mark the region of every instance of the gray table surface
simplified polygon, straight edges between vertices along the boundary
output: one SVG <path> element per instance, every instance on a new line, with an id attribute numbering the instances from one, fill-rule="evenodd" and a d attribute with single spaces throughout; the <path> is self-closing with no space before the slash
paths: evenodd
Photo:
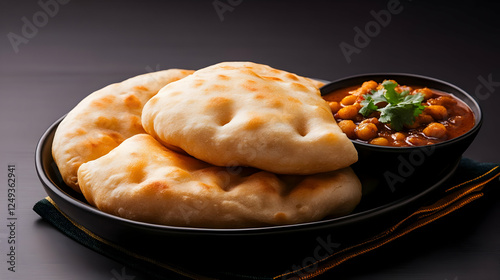
<path id="1" fill-rule="evenodd" d="M 500 101 L 500 25 L 498 19 L 499 6 L 486 1 L 467 1 L 451 4 L 416 1 L 248 1 L 243 0 L 177 1 L 58 1 L 54 0 L 26 1 L 3 0 L 0 4 L 0 220 L 0 279 L 147 279 L 140 272 L 113 261 L 77 244 L 40 219 L 32 210 L 34 203 L 46 196 L 34 170 L 34 150 L 38 139 L 50 124 L 68 111 L 89 93 L 106 85 L 141 73 L 170 68 L 198 69 L 221 61 L 245 60 L 263 63 L 306 76 L 332 80 L 356 74 L 375 72 L 400 72 L 420 74 L 445 80 L 462 88 L 475 96 L 484 111 L 485 119 L 483 129 L 464 156 L 483 162 L 500 162 L 498 114 Z M 481 203 L 413 234 L 322 278 L 327 279 L 460 279 L 500 279 L 500 203 L 497 198 L 489 198 Z M 17 176 L 16 227 L 16 273 L 8 270 L 7 165 L 15 163 Z"/>

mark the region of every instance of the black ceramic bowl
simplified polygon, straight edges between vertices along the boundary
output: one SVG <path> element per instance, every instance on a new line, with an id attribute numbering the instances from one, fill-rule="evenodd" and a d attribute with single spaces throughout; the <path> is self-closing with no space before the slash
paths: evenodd
<path id="1" fill-rule="evenodd" d="M 376 195 L 385 199 L 389 197 L 393 198 L 403 196 L 425 186 L 430 182 L 436 182 L 446 174 L 450 172 L 477 135 L 482 123 L 482 115 L 480 106 L 472 97 L 463 90 L 452 84 L 433 78 L 412 74 L 390 73 L 378 73 L 353 76 L 337 80 L 327 84 L 321 88 L 321 94 L 325 95 L 339 89 L 360 85 L 366 81 L 373 80 L 379 83 L 386 79 L 394 80 L 402 85 L 422 86 L 452 94 L 459 99 L 465 102 L 471 109 L 475 116 L 475 124 L 471 130 L 461 136 L 436 144 L 418 147 L 390 147 L 374 145 L 352 140 L 358 152 L 359 160 L 353 167 L 358 175 L 363 181 L 365 195 Z"/>

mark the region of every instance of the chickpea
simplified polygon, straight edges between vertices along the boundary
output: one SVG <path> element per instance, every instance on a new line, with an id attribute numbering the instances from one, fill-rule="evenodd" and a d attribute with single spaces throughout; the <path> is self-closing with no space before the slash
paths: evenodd
<path id="1" fill-rule="evenodd" d="M 440 139 L 442 139 L 446 138 L 447 134 L 447 132 L 446 128 L 443 124 L 434 122 L 432 123 L 430 123 L 423 131 L 424 134 L 428 137 L 432 137 Z"/>
<path id="2" fill-rule="evenodd" d="M 414 92 L 416 92 L 420 93 L 424 96 L 424 100 L 426 100 L 432 97 L 433 95 L 433 93 L 429 88 L 425 87 L 426 88 L 418 89 Z"/>
<path id="3" fill-rule="evenodd" d="M 378 118 L 369 118 L 367 119 L 366 119 L 362 121 L 361 120 L 361 124 L 369 123 L 373 123 L 373 124 L 377 125 L 379 122 Z"/>
<path id="4" fill-rule="evenodd" d="M 354 104 L 356 101 L 358 97 L 354 95 L 348 95 L 346 96 L 342 99 L 340 103 L 345 106 Z"/>
<path id="5" fill-rule="evenodd" d="M 440 97 L 428 100 L 427 103 L 431 105 L 441 105 L 449 107 L 451 107 L 455 105 L 457 103 L 456 100 L 451 97 L 447 96 L 440 96 Z"/>
<path id="6" fill-rule="evenodd" d="M 431 105 L 427 107 L 426 107 L 424 111 L 426 114 L 431 115 L 434 119 L 438 120 L 442 120 L 448 117 L 447 109 L 444 106 L 440 105 Z"/>
<path id="7" fill-rule="evenodd" d="M 417 135 L 411 135 L 406 138 L 406 142 L 409 143 L 414 146 L 423 146 L 427 144 L 427 140 L 422 137 L 420 137 Z"/>
<path id="8" fill-rule="evenodd" d="M 361 96 L 368 93 L 372 90 L 376 89 L 378 85 L 379 84 L 372 80 L 371 81 L 367 81 L 362 84 L 362 86 L 353 91 L 350 91 L 349 93 L 356 96 Z"/>
<path id="9" fill-rule="evenodd" d="M 397 133 L 392 134 L 392 138 L 396 141 L 404 141 L 406 137 L 406 135 L 400 132 L 395 132 Z"/>
<path id="10" fill-rule="evenodd" d="M 355 131 L 356 127 L 356 124 L 351 120 L 343 120 L 338 123 L 338 124 L 342 131 L 351 139 L 355 139 L 356 137 Z"/>
<path id="11" fill-rule="evenodd" d="M 357 115 L 359 110 L 358 106 L 354 105 L 348 105 L 348 106 L 341 108 L 336 114 L 337 117 L 341 119 L 352 119 Z"/>
<path id="12" fill-rule="evenodd" d="M 383 146 L 387 146 L 389 145 L 389 141 L 386 138 L 382 137 L 378 137 L 373 139 L 369 142 L 371 144 Z"/>
<path id="13" fill-rule="evenodd" d="M 378 129 L 376 125 L 372 123 L 363 123 L 365 124 L 360 124 L 356 129 L 355 131 L 356 135 L 359 139 L 367 141 L 377 136 L 378 130 Z"/>
<path id="14" fill-rule="evenodd" d="M 367 81 L 362 84 L 361 88 L 362 90 L 362 94 L 366 94 L 372 90 L 374 90 L 378 85 L 379 84 L 372 80 L 371 81 Z"/>
<path id="15" fill-rule="evenodd" d="M 333 114 L 337 113 L 340 110 L 341 106 L 338 102 L 336 102 L 332 101 L 334 102 L 329 102 L 329 105 Z"/>

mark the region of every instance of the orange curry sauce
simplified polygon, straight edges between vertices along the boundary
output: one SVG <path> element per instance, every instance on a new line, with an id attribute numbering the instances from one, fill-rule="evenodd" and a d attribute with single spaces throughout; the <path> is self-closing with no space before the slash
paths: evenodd
<path id="1" fill-rule="evenodd" d="M 409 90 L 411 95 L 420 92 L 425 96 L 423 103 L 427 107 L 416 119 L 412 125 L 405 125 L 403 129 L 399 131 L 392 130 L 389 124 L 378 122 L 379 112 L 372 113 L 369 117 L 365 117 L 358 112 L 361 107 L 360 103 L 363 99 L 363 95 L 382 86 L 373 81 L 369 81 L 360 86 L 355 86 L 337 90 L 322 97 L 329 103 L 335 118 L 344 132 L 351 139 L 376 145 L 400 147 L 421 146 L 439 143 L 459 136 L 470 130 L 475 124 L 474 114 L 466 104 L 451 94 L 436 90 L 415 86 L 398 86 L 395 91 Z"/>

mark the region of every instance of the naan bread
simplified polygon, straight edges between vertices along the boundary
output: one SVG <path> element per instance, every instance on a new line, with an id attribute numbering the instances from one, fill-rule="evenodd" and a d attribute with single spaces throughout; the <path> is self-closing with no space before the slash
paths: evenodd
<path id="1" fill-rule="evenodd" d="M 177 151 L 183 151 L 199 159 L 218 166 L 249 166 L 272 172 L 287 174 L 310 174 L 335 170 L 346 167 L 357 161 L 357 153 L 352 143 L 338 126 L 327 103 L 323 100 L 317 87 L 309 79 L 264 65 L 247 62 L 227 62 L 214 65 L 197 71 L 190 76 L 166 86 L 144 106 L 142 118 L 143 126 L 147 132 L 166 146 Z"/>
<path id="2" fill-rule="evenodd" d="M 193 71 L 174 69 L 170 69 L 136 76 L 125 81 L 107 86 L 91 94 L 84 99 L 73 109 L 67 115 L 59 125 L 55 134 L 52 147 L 53 157 L 66 184 L 79 192 L 77 176 L 77 170 L 82 163 L 95 159 L 107 153 L 129 137 L 136 134 L 145 132 L 141 123 L 141 115 L 144 104 L 164 86 L 193 73 Z"/>
<path id="3" fill-rule="evenodd" d="M 83 194 L 90 204 L 105 212 L 125 218 L 144 222 L 176 226 L 219 228 L 234 228 L 291 224 L 319 220 L 328 216 L 340 216 L 350 213 L 361 199 L 361 184 L 352 170 L 347 168 L 331 172 L 307 176 L 293 175 L 278 175 L 256 169 L 242 168 L 233 169 L 213 166 L 192 157 L 174 152 L 163 146 L 148 134 L 140 134 L 129 138 L 107 154 L 95 160 L 82 164 L 78 172 L 79 183 Z"/>

